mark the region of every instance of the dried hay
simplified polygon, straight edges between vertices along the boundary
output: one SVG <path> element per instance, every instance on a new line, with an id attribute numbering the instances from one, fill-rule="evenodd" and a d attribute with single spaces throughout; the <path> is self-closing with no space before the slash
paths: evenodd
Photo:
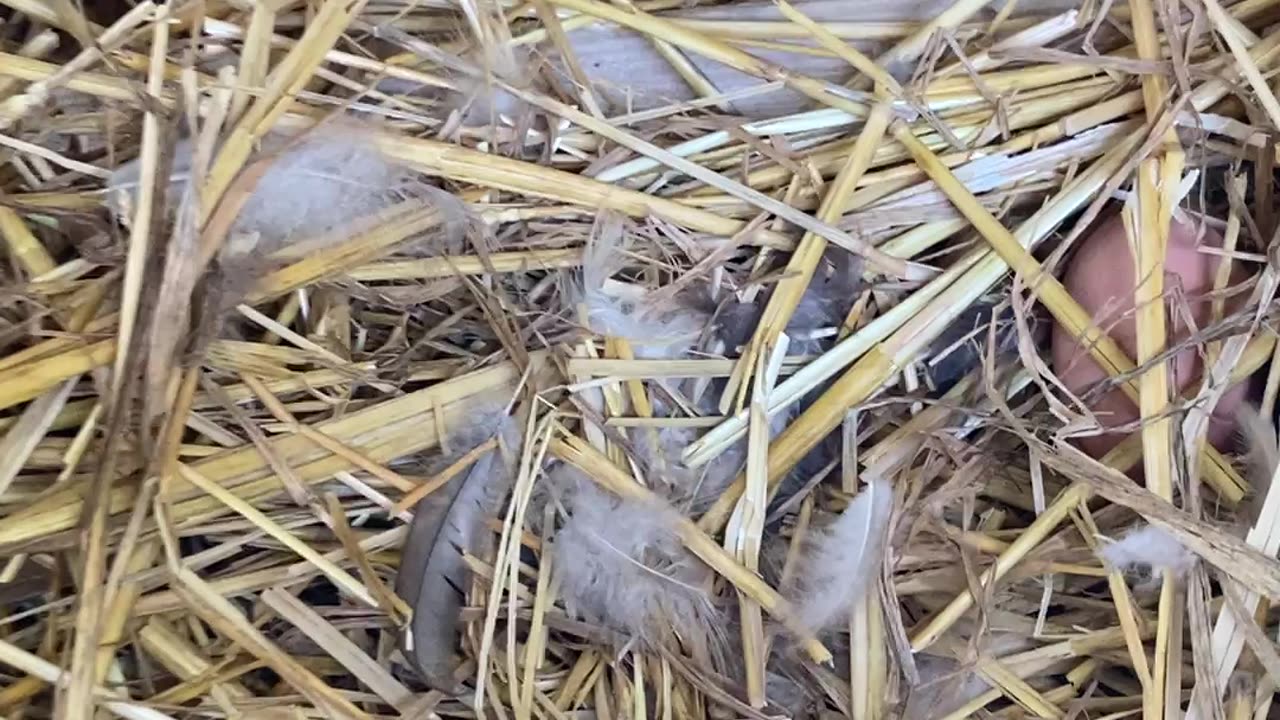
<path id="1" fill-rule="evenodd" d="M 1271 84 L 1280 56 L 1276 0 L 1031 0 L 716 2 L 277 0 L 87 7 L 58 0 L 0 0 L 0 106 L 6 294 L 0 332 L 0 718 L 333 717 L 663 718 L 1266 717 L 1280 681 L 1273 600 L 1280 597 L 1280 491 L 1274 492 L 1277 362 L 1275 162 L 1280 106 Z M 1058 280 L 1079 237 L 1120 207 L 1138 270 L 1133 358 Z M 1185 294 L 1161 280 L 1171 220 L 1212 226 L 1225 236 L 1208 319 L 1172 342 L 1167 328 L 1192 317 Z M 1248 441 L 1226 453 L 1203 442 L 1216 398 L 1241 381 L 1257 385 Z M 1054 373 L 1045 330 L 1055 323 L 1078 339 L 1110 379 L 1078 396 Z M 1073 445 L 1108 422 L 1089 407 L 1105 391 L 1122 392 L 1140 411 L 1129 436 L 1097 463 Z M 1172 377 L 1173 356 L 1196 352 L 1204 378 Z"/>

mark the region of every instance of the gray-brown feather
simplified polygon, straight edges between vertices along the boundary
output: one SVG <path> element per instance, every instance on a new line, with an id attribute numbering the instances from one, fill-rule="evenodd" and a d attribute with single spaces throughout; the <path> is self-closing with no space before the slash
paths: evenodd
<path id="1" fill-rule="evenodd" d="M 494 450 L 480 457 L 468 472 L 457 477 L 443 488 L 425 498 L 416 506 L 396 582 L 396 592 L 412 607 L 413 613 L 404 645 L 405 653 L 429 684 L 440 690 L 453 690 L 459 642 L 459 621 L 469 576 L 465 555 L 484 557 L 493 543 L 484 520 L 496 513 L 509 485 L 509 478 Z"/>

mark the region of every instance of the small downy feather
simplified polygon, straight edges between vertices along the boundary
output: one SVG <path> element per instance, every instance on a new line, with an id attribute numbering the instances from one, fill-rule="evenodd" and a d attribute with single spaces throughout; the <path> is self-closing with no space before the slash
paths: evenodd
<path id="1" fill-rule="evenodd" d="M 1243 512 L 1249 516 L 1241 518 L 1246 529 L 1256 524 L 1261 514 L 1264 502 L 1269 492 L 1277 465 L 1280 461 L 1280 449 L 1277 445 L 1276 428 L 1270 419 L 1263 416 L 1256 408 L 1244 402 L 1237 412 L 1237 421 L 1246 463 L 1246 477 L 1250 486 Z"/>
<path id="2" fill-rule="evenodd" d="M 230 229 L 227 246 L 241 256 L 250 250 L 267 255 L 301 240 L 309 240 L 346 227 L 408 197 L 434 190 L 408 169 L 393 162 L 362 138 L 359 128 L 323 128 L 299 139 L 272 136 L 263 141 L 263 152 L 250 162 L 265 158 L 270 162 Z M 108 180 L 106 202 L 117 216 L 126 221 L 137 198 L 140 167 L 136 160 L 120 166 Z M 185 193 L 189 183 L 194 145 L 188 138 L 176 144 L 169 194 L 177 196 Z"/>
<path id="3" fill-rule="evenodd" d="M 1181 576 L 1195 563 L 1195 555 L 1188 550 L 1172 534 L 1158 527 L 1148 525 L 1131 529 L 1119 540 L 1107 544 L 1098 551 L 1100 557 L 1108 566 L 1123 572 L 1150 576 L 1154 578 L 1161 578 L 1166 571 Z"/>
<path id="4" fill-rule="evenodd" d="M 438 44 L 426 42 L 398 28 L 394 22 L 380 24 L 376 30 L 379 36 L 412 52 L 438 68 L 449 78 L 452 89 L 442 92 L 435 86 L 393 78 L 383 78 L 376 86 L 379 91 L 391 94 L 405 94 L 421 91 L 438 102 L 449 119 L 445 127 L 451 127 L 455 122 L 468 127 L 486 126 L 495 122 L 517 123 L 516 117 L 528 111 L 531 106 L 503 88 L 503 83 L 519 90 L 540 89 L 544 85 L 537 70 L 537 57 L 527 49 L 514 44 L 502 12 L 498 10 L 487 21 L 482 14 L 471 15 L 474 44 L 462 54 L 455 54 Z"/>
<path id="5" fill-rule="evenodd" d="M 892 514 L 894 494 L 892 483 L 877 477 L 859 494 L 829 527 L 815 532 L 807 547 L 794 583 L 787 596 L 797 607 L 797 616 L 804 625 L 816 632 L 825 628 L 848 612 L 863 596 L 874 580 L 881 561 Z"/>
<path id="6" fill-rule="evenodd" d="M 725 622 L 711 595 L 711 570 L 685 548 L 675 529 L 680 514 L 701 509 L 717 498 L 736 476 L 745 458 L 745 443 L 737 443 L 703 468 L 688 468 L 681 459 L 682 450 L 697 436 L 693 429 L 668 427 L 655 430 L 639 429 L 629 434 L 636 464 L 642 467 L 647 485 L 660 498 L 654 503 L 627 502 L 602 491 L 572 467 L 558 466 L 551 472 L 549 484 L 562 495 L 566 515 L 554 542 L 554 564 L 567 610 L 574 615 L 622 631 L 650 646 L 678 647 L 707 667 L 724 669 L 727 663 L 722 634 Z M 655 414 L 666 415 L 665 402 L 654 398 Z"/>
<path id="7" fill-rule="evenodd" d="M 644 504 L 621 500 L 599 489 L 573 469 L 562 466 L 555 469 L 550 479 L 565 492 L 569 513 L 554 540 L 554 560 L 567 610 L 571 613 L 621 631 L 654 646 L 680 645 L 696 659 L 714 665 L 724 663 L 718 659 L 723 621 L 709 594 L 711 571 L 684 548 L 675 530 L 676 512 L 666 504 Z"/>
<path id="8" fill-rule="evenodd" d="M 534 59 L 529 54 L 511 43 L 509 37 L 507 41 L 487 48 L 469 59 L 483 69 L 483 77 L 465 76 L 457 79 L 458 97 L 454 99 L 462 112 L 462 120 L 465 125 L 487 125 L 496 120 L 505 120 L 514 123 L 517 116 L 529 107 L 521 100 L 497 85 L 493 80 L 499 80 L 519 90 L 526 90 L 538 87 L 537 76 L 533 71 Z"/>
<path id="9" fill-rule="evenodd" d="M 600 335 L 625 339 L 631 343 L 638 358 L 647 359 L 678 358 L 687 354 L 697 342 L 707 322 L 706 315 L 694 309 L 675 304 L 661 306 L 657 304 L 611 296 L 602 291 L 589 289 L 586 294 L 589 329 Z"/>
<path id="10" fill-rule="evenodd" d="M 697 432 L 690 429 L 666 427 L 650 432 L 637 432 L 633 434 L 637 458 L 645 468 L 647 484 L 661 496 L 682 510 L 703 508 L 705 504 L 717 498 L 733 481 L 745 462 L 746 456 L 745 442 L 735 443 L 706 465 L 699 468 L 689 468 L 682 459 L 683 450 L 697 438 Z"/>
<path id="11" fill-rule="evenodd" d="M 577 280 L 572 283 L 570 292 L 576 293 L 586 309 L 586 324 L 595 334 L 629 340 L 637 357 L 650 359 L 682 357 L 694 347 L 710 319 L 705 313 L 676 301 L 656 302 L 644 296 L 644 289 L 611 279 L 618 266 L 627 237 L 625 220 L 612 214 L 602 214 L 597 220 L 590 242 L 584 252 L 583 265 Z"/>
<path id="12" fill-rule="evenodd" d="M 432 687 L 445 691 L 454 690 L 460 629 L 459 620 L 469 576 L 465 555 L 484 557 L 493 541 L 485 521 L 500 512 L 502 503 L 511 485 L 512 473 L 500 450 L 491 450 L 478 458 L 469 470 L 418 503 L 402 552 L 402 560 L 396 579 L 396 592 L 414 611 L 404 639 L 406 655 Z M 509 446 L 517 439 L 514 422 L 504 418 L 496 422 L 503 440 Z M 493 420 L 493 414 L 481 412 L 476 414 Z M 474 427 L 462 434 L 474 435 Z M 476 447 L 480 442 L 472 442 L 466 447 Z"/>

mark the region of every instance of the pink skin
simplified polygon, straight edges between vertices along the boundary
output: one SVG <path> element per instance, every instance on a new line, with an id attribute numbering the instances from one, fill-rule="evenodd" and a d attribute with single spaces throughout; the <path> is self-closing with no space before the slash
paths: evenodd
<path id="1" fill-rule="evenodd" d="M 1068 291 L 1133 360 L 1136 354 L 1136 324 L 1133 316 L 1134 262 L 1121 219 L 1117 214 L 1083 238 L 1062 279 Z M 1173 223 L 1167 251 L 1165 280 L 1166 296 L 1180 286 L 1197 327 L 1204 327 L 1210 320 L 1210 300 L 1201 298 L 1212 290 L 1219 257 L 1197 251 L 1198 245 L 1221 246 L 1221 236 L 1207 227 L 1198 240 L 1195 226 Z M 1076 393 L 1083 392 L 1107 376 L 1070 334 L 1055 324 L 1052 339 L 1053 367 L 1066 386 Z M 1227 389 L 1213 413 L 1208 433 L 1209 439 L 1216 447 L 1225 448 L 1233 437 L 1235 414 L 1246 394 L 1243 383 Z M 1091 408 L 1105 427 L 1123 426 L 1139 418 L 1135 405 L 1117 388 L 1092 403 Z M 1181 392 L 1199 383 L 1203 360 L 1195 347 L 1178 353 L 1170 365 L 1171 380 Z M 1111 432 L 1079 439 L 1080 447 L 1097 459 L 1123 440 L 1127 433 Z M 1190 331 L 1175 301 L 1167 318 L 1172 343 L 1187 337 Z"/>

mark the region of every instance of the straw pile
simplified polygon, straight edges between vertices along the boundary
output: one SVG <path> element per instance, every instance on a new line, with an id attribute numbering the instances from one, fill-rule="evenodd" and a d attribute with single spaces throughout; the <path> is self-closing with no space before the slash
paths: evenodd
<path id="1" fill-rule="evenodd" d="M 1273 0 L 1022 2 L 463 0 L 211 0 L 114 8 L 56 0 L 2 0 L 0 99 L 5 300 L 0 341 L 0 718 L 329 717 L 665 718 L 1266 717 L 1280 678 L 1271 600 L 1280 598 L 1280 491 L 1273 492 L 1277 259 L 1274 253 L 1280 4 Z M 1088 227 L 1122 207 L 1136 270 L 1136 357 L 1114 342 L 1057 278 Z M 1221 232 L 1209 319 L 1175 340 L 1165 328 L 1187 320 L 1187 297 L 1160 279 L 1171 221 Z M 1210 409 L 1230 385 L 1256 379 L 1251 441 L 1222 451 L 1205 443 Z M 1078 395 L 1055 375 L 1046 338 L 1054 324 L 1084 346 L 1111 379 Z M 1097 463 L 1075 447 L 1108 421 L 1089 404 L 1110 389 L 1141 412 L 1128 437 Z M 1191 348 L 1204 377 L 1172 378 L 1170 358 Z"/>

